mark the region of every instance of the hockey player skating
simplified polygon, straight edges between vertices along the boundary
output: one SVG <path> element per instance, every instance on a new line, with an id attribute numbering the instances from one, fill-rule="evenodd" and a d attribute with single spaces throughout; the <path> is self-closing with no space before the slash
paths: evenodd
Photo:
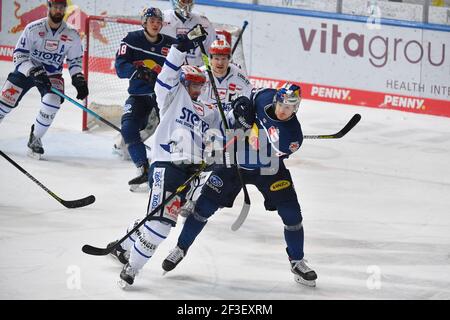
<path id="1" fill-rule="evenodd" d="M 171 37 L 176 38 L 187 33 L 191 29 L 198 24 L 201 24 L 208 34 L 204 41 L 205 46 L 207 49 L 216 38 L 215 30 L 207 18 L 191 11 L 195 2 L 191 0 L 170 0 L 173 8 L 163 11 L 163 27 L 160 32 Z M 199 66 L 203 65 L 200 49 L 196 48 L 197 49 L 190 49 L 186 56 L 185 63 L 190 65 Z M 140 131 L 142 141 L 143 141 L 152 135 L 156 126 L 155 123 L 157 120 L 153 111 L 150 115 L 149 121 L 147 127 Z M 128 159 L 130 156 L 122 138 L 120 136 L 115 139 L 114 150 L 117 154 L 121 155 L 123 159 Z"/>
<path id="2" fill-rule="evenodd" d="M 301 99 L 300 88 L 293 84 L 287 83 L 280 89 L 262 89 L 252 94 L 251 98 L 241 97 L 235 100 L 233 104 L 233 111 L 236 121 L 236 128 L 242 128 L 250 131 L 248 142 L 242 149 L 237 148 L 237 159 L 240 166 L 247 170 L 241 170 L 245 183 L 255 185 L 264 197 L 264 203 L 266 210 L 272 211 L 276 210 L 284 223 L 284 235 L 287 246 L 286 250 L 296 282 L 315 287 L 316 273 L 308 267 L 304 259 L 304 236 L 301 211 L 291 176 L 283 161 L 293 153 L 298 150 L 303 140 L 302 130 L 296 115 Z M 223 165 L 216 165 L 212 173 L 203 188 L 195 206 L 194 212 L 187 217 L 176 246 L 170 253 L 164 261 L 162 267 L 167 272 L 175 268 L 184 257 L 197 236 L 206 224 L 208 219 L 221 207 L 232 207 L 233 203 L 241 188 L 235 168 L 228 168 Z"/>
<path id="3" fill-rule="evenodd" d="M 52 86 L 60 91 L 64 92 L 64 80 L 62 75 L 64 60 L 66 59 L 73 86 L 77 89 L 77 99 L 83 100 L 88 94 L 88 87 L 82 72 L 82 63 L 83 51 L 80 37 L 76 30 L 68 26 L 63 20 L 67 5 L 66 0 L 48 0 L 48 16 L 28 24 L 18 40 L 13 56 L 15 70 L 9 74 L 6 81 L 1 90 L 0 103 L 0 123 L 7 114 L 17 106 L 22 98 L 32 87 L 36 86 L 41 95 L 41 103 L 40 110 L 31 129 L 28 145 L 30 155 L 39 159 L 44 152 L 41 140 L 52 123 L 63 101 L 60 97 L 50 91 Z"/>
<path id="4" fill-rule="evenodd" d="M 208 108 L 197 99 L 206 80 L 205 76 L 199 68 L 183 64 L 187 51 L 198 46 L 199 42 L 204 40 L 206 34 L 199 24 L 192 32 L 191 41 L 186 36 L 176 45 L 172 46 L 161 72 L 158 76 L 155 90 L 160 113 L 161 121 L 152 138 L 152 164 L 150 170 L 150 180 L 151 190 L 147 212 L 150 213 L 168 197 L 198 169 L 204 158 L 204 139 L 209 132 L 219 127 L 221 123 L 219 114 L 216 110 Z M 126 263 L 120 275 L 122 285 L 132 285 L 136 275 L 151 257 L 159 245 L 168 235 L 171 229 L 176 224 L 178 213 L 185 194 L 181 193 L 167 203 L 161 210 L 156 213 L 136 232 L 119 246 L 113 253 L 122 263 Z M 114 245 L 113 241 L 109 246 Z"/>
<path id="5" fill-rule="evenodd" d="M 130 95 L 125 103 L 121 123 L 121 135 L 131 158 L 138 170 L 138 176 L 128 182 L 131 191 L 138 189 L 141 184 L 148 183 L 149 162 L 147 158 L 146 148 L 141 138 L 140 131 L 147 127 L 150 112 L 158 114 L 158 109 L 154 89 L 157 75 L 160 71 L 172 44 L 177 41 L 173 38 L 160 33 L 162 27 L 163 15 L 159 8 L 150 7 L 143 10 L 141 14 L 141 21 L 143 30 L 129 32 L 126 37 L 122 40 L 116 56 L 115 66 L 117 74 L 120 78 L 130 78 L 128 91 Z M 160 120 L 155 116 L 152 126 L 155 130 Z"/>
<path id="6" fill-rule="evenodd" d="M 241 96 L 250 97 L 251 92 L 253 87 L 247 77 L 241 69 L 235 65 L 231 63 L 231 47 L 229 42 L 223 39 L 213 41 L 209 49 L 211 69 L 221 102 L 221 105 L 226 113 L 231 109 L 232 101 Z M 187 202 L 182 208 L 180 213 L 184 218 L 192 211 L 195 205 L 195 199 L 197 198 L 204 183 L 209 176 L 210 172 L 204 172 L 199 178 L 195 180 L 187 196 Z M 199 98 L 202 102 L 209 106 L 213 107 L 217 107 L 217 101 L 211 84 L 208 80 Z M 205 70 L 205 76 L 207 76 Z M 231 39 L 231 34 L 229 38 Z"/>
<path id="7" fill-rule="evenodd" d="M 198 24 L 201 24 L 202 26 L 208 34 L 203 43 L 205 48 L 209 48 L 212 43 L 216 38 L 215 30 L 207 17 L 191 11 L 194 5 L 194 0 L 170 0 L 173 8 L 164 11 L 164 25 L 161 32 L 173 37 L 176 38 L 187 33 L 191 29 Z M 202 66 L 203 64 L 201 56 L 201 52 L 199 48 L 190 49 L 186 56 L 185 62 L 190 65 L 198 66 Z"/>

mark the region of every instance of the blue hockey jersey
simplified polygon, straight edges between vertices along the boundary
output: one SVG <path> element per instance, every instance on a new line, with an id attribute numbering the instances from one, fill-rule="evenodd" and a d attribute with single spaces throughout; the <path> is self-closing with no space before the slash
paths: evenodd
<path id="1" fill-rule="evenodd" d="M 273 98 L 277 91 L 274 89 L 263 89 L 251 95 L 251 99 L 256 111 L 256 119 L 247 141 L 244 146 L 244 150 L 240 150 L 238 145 L 238 161 L 241 166 L 246 169 L 255 169 L 265 167 L 279 167 L 281 161 L 287 158 L 293 153 L 299 149 L 303 141 L 303 135 L 300 123 L 295 115 L 290 119 L 286 121 L 275 120 L 273 116 L 271 118 L 268 111 L 271 107 L 273 102 Z"/>
<path id="2" fill-rule="evenodd" d="M 150 86 L 146 81 L 134 78 L 138 66 L 143 65 L 159 73 L 163 65 L 170 48 L 173 43 L 176 43 L 176 39 L 163 34 L 160 34 L 157 42 L 152 43 L 145 37 L 144 30 L 139 30 L 137 31 L 129 32 L 126 37 L 122 40 L 118 51 L 116 55 L 115 66 L 117 75 L 121 78 L 130 78 L 128 92 L 131 95 L 147 95 L 154 92 L 154 86 Z"/>

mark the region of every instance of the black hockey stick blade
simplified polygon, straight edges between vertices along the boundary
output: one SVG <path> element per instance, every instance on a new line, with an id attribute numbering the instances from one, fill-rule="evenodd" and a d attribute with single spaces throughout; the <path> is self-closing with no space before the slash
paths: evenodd
<path id="1" fill-rule="evenodd" d="M 343 128 L 338 132 L 334 134 L 326 135 L 304 135 L 304 139 L 334 139 L 341 138 L 346 135 L 349 131 L 355 127 L 357 123 L 361 120 L 361 115 L 359 114 L 355 114 Z"/>
<path id="2" fill-rule="evenodd" d="M 244 203 L 244 205 L 238 217 L 234 223 L 232 224 L 231 229 L 233 231 L 237 231 L 241 226 L 244 222 L 248 215 L 250 208 L 250 204 L 248 203 Z"/>
<path id="3" fill-rule="evenodd" d="M 95 202 L 95 200 L 96 200 L 94 195 L 90 195 L 86 197 L 81 199 L 73 200 L 62 200 L 59 202 L 67 208 L 78 208 L 82 207 L 87 206 Z"/>
<path id="4" fill-rule="evenodd" d="M 82 251 L 87 254 L 91 255 L 102 256 L 107 255 L 113 251 L 114 247 L 108 248 L 101 248 L 95 247 L 87 244 L 82 247 Z"/>

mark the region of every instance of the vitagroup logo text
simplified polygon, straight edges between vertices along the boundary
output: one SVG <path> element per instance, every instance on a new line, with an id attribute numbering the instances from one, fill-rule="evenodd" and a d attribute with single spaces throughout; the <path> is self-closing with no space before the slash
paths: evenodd
<path id="1" fill-rule="evenodd" d="M 376 35 L 372 36 L 354 32 L 346 33 L 340 32 L 339 25 L 333 24 L 330 29 L 327 23 L 322 23 L 320 30 L 312 28 L 299 28 L 300 42 L 303 50 L 309 52 L 313 52 L 318 49 L 320 53 L 329 54 L 346 54 L 351 57 L 360 58 L 369 57 L 369 61 L 374 67 L 381 68 L 385 66 L 389 62 L 406 61 L 412 64 L 427 62 L 431 65 L 437 67 L 442 66 L 445 62 L 446 52 L 446 44 L 437 41 L 432 44 L 430 41 L 422 43 L 416 40 L 406 39 L 397 37 Z"/>

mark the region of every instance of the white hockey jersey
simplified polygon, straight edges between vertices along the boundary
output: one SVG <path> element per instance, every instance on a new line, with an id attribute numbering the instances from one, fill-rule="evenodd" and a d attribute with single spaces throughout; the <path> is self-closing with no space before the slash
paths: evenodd
<path id="1" fill-rule="evenodd" d="M 151 162 L 160 161 L 168 161 L 172 162 L 181 161 L 185 163 L 200 163 L 204 157 L 204 145 L 206 137 L 210 134 L 217 136 L 222 136 L 220 116 L 216 108 L 209 108 L 200 102 L 193 102 L 190 97 L 186 89 L 180 81 L 181 66 L 182 66 L 186 57 L 186 53 L 178 50 L 176 46 L 172 46 L 167 57 L 163 67 L 157 78 L 155 90 L 158 106 L 160 110 L 160 122 L 155 132 L 151 138 L 152 150 Z"/>
<path id="2" fill-rule="evenodd" d="M 80 37 L 77 31 L 69 26 L 63 21 L 59 28 L 55 32 L 50 28 L 47 18 L 43 18 L 28 24 L 19 39 L 15 48 L 13 56 L 13 60 L 17 70 L 28 77 L 30 69 L 36 66 L 42 65 L 49 75 L 62 74 L 64 59 L 67 59 L 69 71 L 71 76 L 82 71 L 82 64 L 83 50 Z"/>
<path id="3" fill-rule="evenodd" d="M 214 28 L 208 19 L 204 16 L 200 15 L 196 13 L 191 13 L 190 17 L 183 22 L 175 13 L 173 9 L 163 11 L 164 19 L 163 28 L 161 29 L 161 33 L 166 34 L 172 37 L 176 38 L 180 34 L 187 34 L 189 30 L 198 24 L 201 24 L 208 34 L 207 38 L 203 43 L 207 54 L 210 46 L 215 39 L 216 41 L 216 34 Z M 202 66 L 203 62 L 201 58 L 201 52 L 200 48 L 196 48 L 195 51 L 189 52 L 186 58 L 186 63 L 191 65 L 198 66 Z"/>
<path id="4" fill-rule="evenodd" d="M 250 97 L 251 91 L 253 87 L 243 71 L 235 65 L 230 63 L 229 65 L 227 74 L 221 79 L 214 77 L 215 82 L 222 106 L 226 114 L 230 110 L 232 101 L 241 96 L 245 96 Z M 206 67 L 202 67 L 208 80 L 203 89 L 199 99 L 201 101 L 207 105 L 216 104 L 217 101 L 206 71 Z"/>

